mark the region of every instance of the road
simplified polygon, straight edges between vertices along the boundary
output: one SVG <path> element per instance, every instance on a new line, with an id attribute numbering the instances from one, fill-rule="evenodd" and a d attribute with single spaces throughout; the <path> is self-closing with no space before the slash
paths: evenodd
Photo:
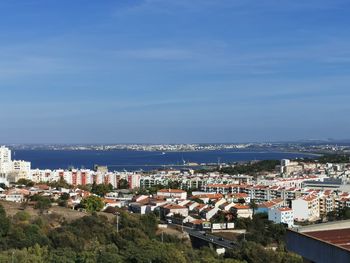
<path id="1" fill-rule="evenodd" d="M 187 232 L 189 235 L 203 240 L 209 243 L 211 243 L 220 247 L 231 249 L 235 248 L 238 244 L 230 240 L 229 240 L 212 235 L 203 231 L 196 230 L 192 228 L 175 224 L 168 224 L 170 225 L 177 226 L 181 226 L 183 229 L 183 231 Z"/>
<path id="2" fill-rule="evenodd" d="M 200 231 L 187 229 L 184 229 L 189 235 L 201 239 L 218 246 L 221 247 L 229 249 L 232 249 L 238 245 L 234 243 L 235 242 L 229 240 L 205 233 L 204 231 Z"/>

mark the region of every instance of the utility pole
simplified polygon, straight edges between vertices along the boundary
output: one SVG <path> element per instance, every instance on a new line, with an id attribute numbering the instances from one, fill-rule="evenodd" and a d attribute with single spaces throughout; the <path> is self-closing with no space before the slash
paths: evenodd
<path id="1" fill-rule="evenodd" d="M 119 214 L 117 211 L 117 233 L 119 233 Z"/>

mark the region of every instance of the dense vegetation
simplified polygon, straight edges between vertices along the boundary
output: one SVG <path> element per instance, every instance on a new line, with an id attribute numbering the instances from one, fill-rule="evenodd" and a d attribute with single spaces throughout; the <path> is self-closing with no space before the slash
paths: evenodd
<path id="1" fill-rule="evenodd" d="M 350 161 L 350 157 L 349 155 L 341 154 L 336 154 L 332 155 L 324 155 L 318 158 L 318 161 L 321 163 L 349 163 Z"/>
<path id="2" fill-rule="evenodd" d="M 327 213 L 327 218 L 329 221 L 342 220 L 346 220 L 350 219 L 350 209 L 349 207 L 345 207 L 345 208 Z"/>
<path id="3" fill-rule="evenodd" d="M 196 251 L 175 236 L 163 235 L 163 243 L 157 232 L 157 218 L 152 214 L 143 216 L 131 215 L 120 210 L 119 233 L 116 226 L 116 222 L 111 222 L 105 217 L 96 215 L 86 216 L 71 223 L 62 222 L 61 226 L 53 229 L 48 221 L 41 219 L 32 220 L 27 212 L 21 211 L 12 218 L 7 217 L 4 209 L 0 205 L 0 262 L 100 262 L 223 262 L 238 262 L 236 261 L 217 257 L 214 252 L 210 250 Z"/>
<path id="4" fill-rule="evenodd" d="M 221 169 L 220 168 L 220 172 L 230 174 L 236 175 L 237 174 L 248 174 L 253 175 L 261 172 L 268 171 L 274 171 L 276 166 L 280 164 L 280 161 L 276 160 L 264 160 L 262 161 L 254 162 L 250 163 L 238 164 L 232 167 L 225 167 Z"/>
<path id="5" fill-rule="evenodd" d="M 157 230 L 157 218 L 153 213 L 141 216 L 132 214 L 119 210 L 119 229 L 116 225 L 116 220 L 112 221 L 103 216 L 94 214 L 85 216 L 70 223 L 65 222 L 62 218 L 58 219 L 53 215 L 44 215 L 39 218 L 31 218 L 27 212 L 21 211 L 11 218 L 7 216 L 2 206 L 0 206 L 0 262 L 56 262 L 60 263 L 81 262 L 174 262 L 223 262 L 227 263 L 244 262 L 300 262 L 300 258 L 285 252 L 279 248 L 277 252 L 270 250 L 265 250 L 261 244 L 242 241 L 237 249 L 230 251 L 224 256 L 217 256 L 215 252 L 208 248 L 197 250 L 192 249 L 189 243 L 173 235 L 160 235 Z M 53 227 L 53 221 L 61 223 Z M 254 221 L 252 225 L 258 223 Z"/>

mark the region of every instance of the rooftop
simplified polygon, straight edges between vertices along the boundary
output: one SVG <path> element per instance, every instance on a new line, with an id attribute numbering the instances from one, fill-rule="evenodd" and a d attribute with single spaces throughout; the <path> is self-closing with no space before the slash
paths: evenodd
<path id="1" fill-rule="evenodd" d="M 331 244 L 339 246 L 350 251 L 350 228 L 346 228 L 348 229 L 344 229 L 326 230 L 322 231 L 304 232 L 305 235 L 312 237 Z"/>

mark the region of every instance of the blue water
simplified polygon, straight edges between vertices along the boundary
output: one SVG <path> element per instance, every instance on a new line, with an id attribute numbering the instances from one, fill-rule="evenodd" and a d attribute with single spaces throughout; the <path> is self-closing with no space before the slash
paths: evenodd
<path id="1" fill-rule="evenodd" d="M 217 163 L 219 158 L 221 163 L 230 163 L 240 161 L 282 159 L 286 158 L 290 159 L 308 157 L 313 156 L 299 153 L 289 153 L 265 151 L 265 152 L 258 151 L 234 150 L 210 151 L 184 152 L 168 152 L 164 154 L 160 152 L 130 151 L 125 150 L 109 151 L 64 151 L 42 150 L 16 150 L 12 159 L 32 161 L 32 168 L 49 169 L 66 169 L 70 167 L 81 168 L 87 168 L 92 169 L 95 164 L 108 166 L 110 170 L 122 171 L 123 170 L 150 170 L 159 168 L 163 165 L 179 165 L 183 164 L 183 159 L 187 162 L 206 163 Z"/>

